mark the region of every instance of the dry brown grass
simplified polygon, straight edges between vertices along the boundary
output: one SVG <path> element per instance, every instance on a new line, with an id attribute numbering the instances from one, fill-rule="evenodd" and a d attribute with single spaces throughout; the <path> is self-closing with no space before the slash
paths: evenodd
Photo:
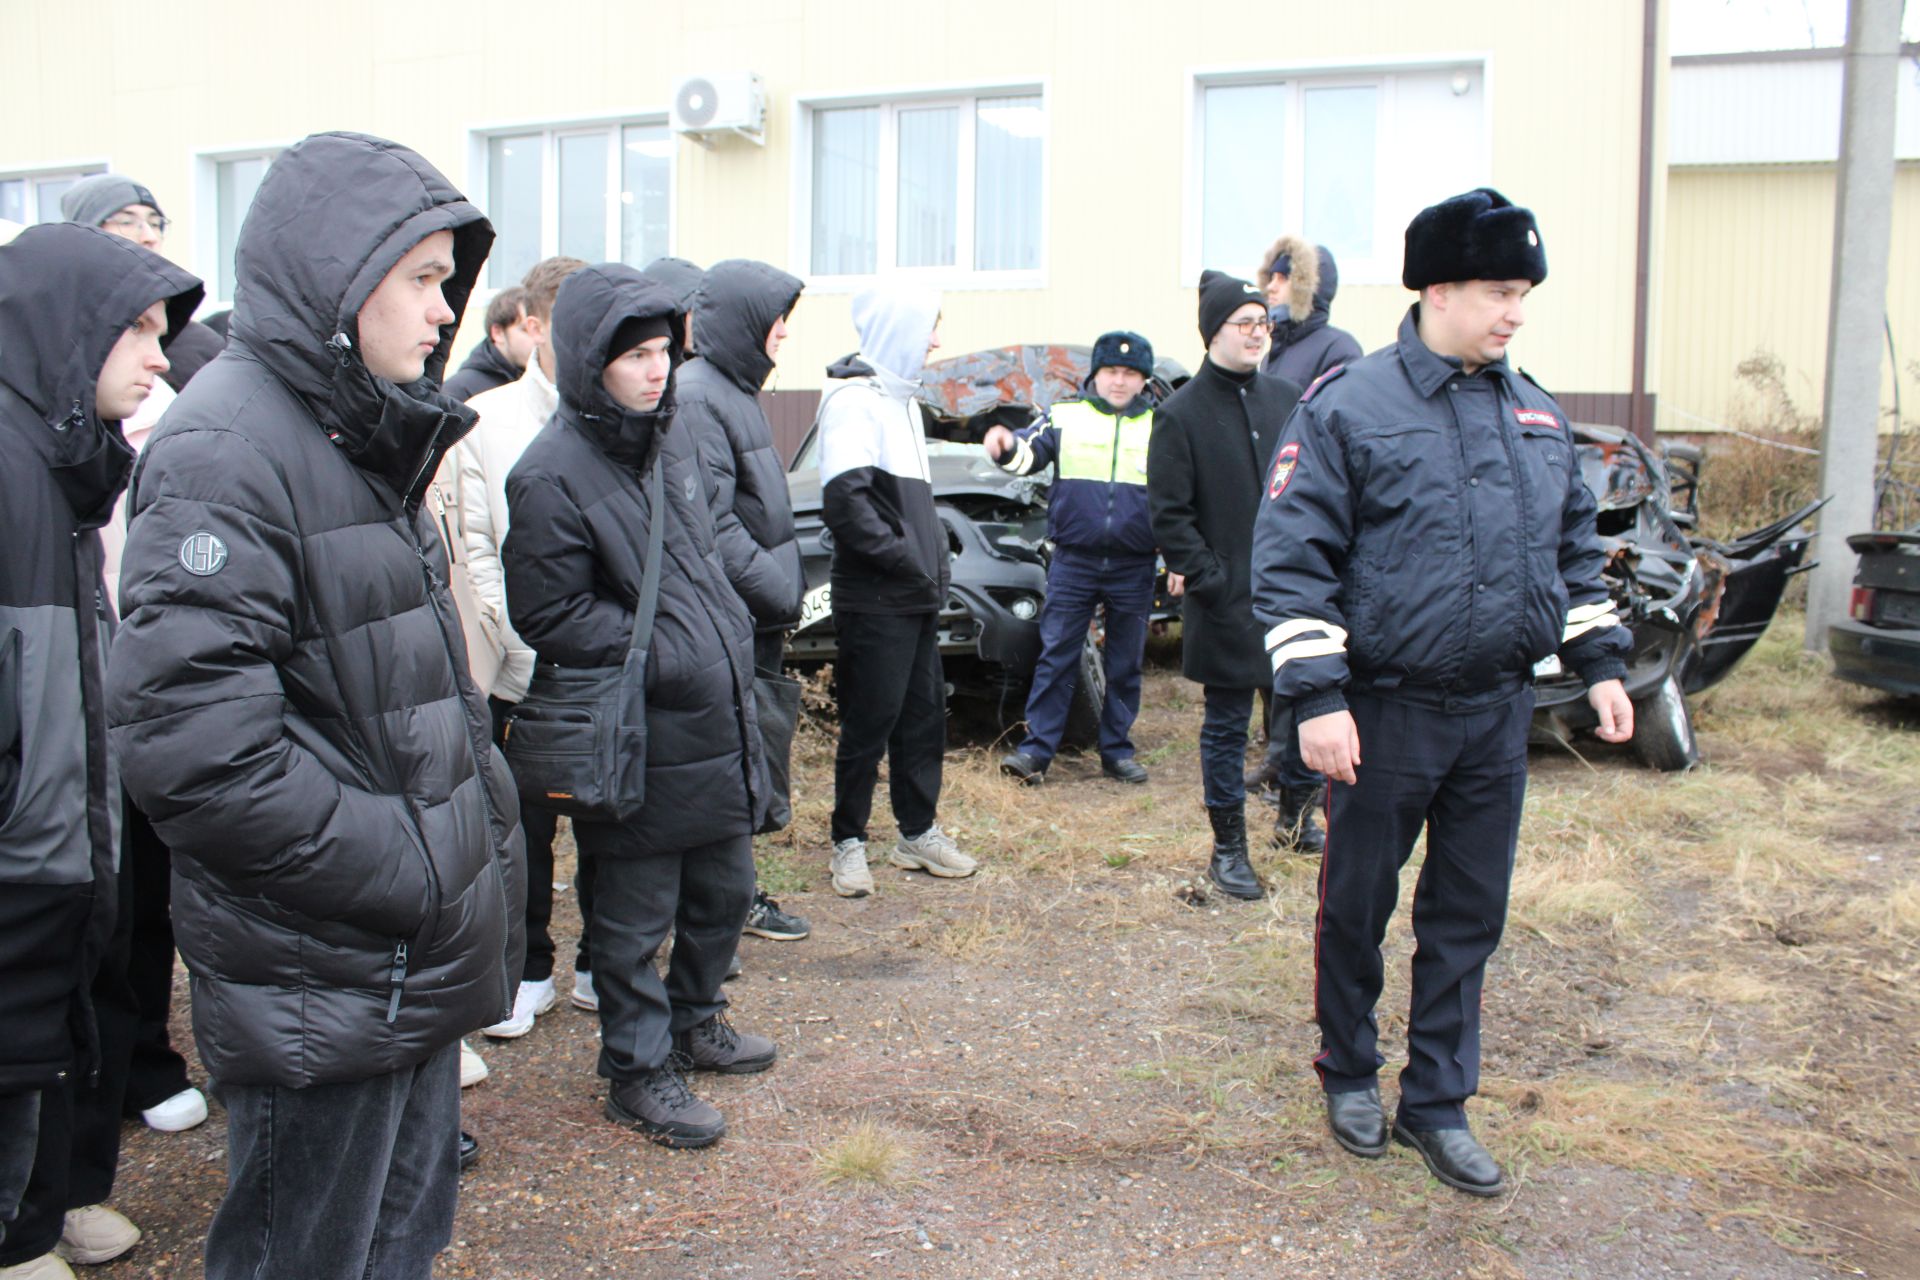
<path id="1" fill-rule="evenodd" d="M 894 1188 L 911 1185 L 915 1181 L 906 1169 L 912 1153 L 911 1144 L 898 1133 L 869 1119 L 862 1119 L 815 1152 L 813 1161 L 815 1174 L 822 1184 L 850 1186 L 862 1185 Z"/>

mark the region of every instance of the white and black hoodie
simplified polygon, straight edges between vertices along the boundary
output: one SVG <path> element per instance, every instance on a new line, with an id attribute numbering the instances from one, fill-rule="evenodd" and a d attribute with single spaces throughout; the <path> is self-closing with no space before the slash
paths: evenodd
<path id="1" fill-rule="evenodd" d="M 921 411 L 915 398 L 926 351 L 939 314 L 938 295 L 909 290 L 873 290 L 855 299 L 854 319 L 861 338 L 861 354 L 829 367 L 829 386 L 819 413 L 822 514 L 832 540 L 831 585 L 834 611 L 900 614 L 938 612 L 946 596 L 950 574 L 947 538 L 935 510 Z"/>

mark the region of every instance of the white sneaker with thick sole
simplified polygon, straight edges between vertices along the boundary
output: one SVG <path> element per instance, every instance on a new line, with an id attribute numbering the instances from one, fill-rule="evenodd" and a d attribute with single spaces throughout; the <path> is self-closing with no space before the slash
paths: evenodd
<path id="1" fill-rule="evenodd" d="M 533 982 L 522 981 L 518 986 L 511 1015 L 503 1022 L 484 1028 L 482 1034 L 493 1039 L 509 1039 L 521 1037 L 532 1030 L 536 1017 L 551 1010 L 557 1002 L 555 983 L 551 976 L 546 979 Z"/>
<path id="2" fill-rule="evenodd" d="M 945 878 L 963 878 L 973 875 L 977 869 L 977 861 L 959 850 L 954 840 L 936 823 L 919 836 L 909 839 L 903 834 L 890 854 L 889 861 L 895 866 L 910 870 L 923 870 L 935 876 Z"/>
<path id="3" fill-rule="evenodd" d="M 830 857 L 830 869 L 832 888 L 841 897 L 860 898 L 872 894 L 875 886 L 869 867 L 865 841 L 856 837 L 851 837 L 834 843 Z"/>
<path id="4" fill-rule="evenodd" d="M 460 1087 L 464 1089 L 476 1085 L 487 1078 L 489 1071 L 488 1066 L 478 1053 L 463 1040 L 460 1043 Z"/>
<path id="5" fill-rule="evenodd" d="M 38 1258 L 8 1267 L 0 1267 L 0 1280 L 76 1280 L 75 1274 L 63 1259 L 55 1253 L 50 1252 Z"/>
<path id="6" fill-rule="evenodd" d="M 118 1258 L 132 1248 L 141 1238 L 141 1231 L 123 1215 L 106 1205 L 94 1205 L 66 1211 L 61 1239 L 54 1251 L 68 1262 L 84 1265 L 97 1265 Z"/>
<path id="7" fill-rule="evenodd" d="M 162 1132 L 176 1132 L 188 1130 L 198 1126 L 208 1118 L 208 1109 L 205 1097 L 198 1088 L 188 1088 L 143 1111 L 142 1118 L 149 1128 Z"/>
<path id="8" fill-rule="evenodd" d="M 593 985 L 592 971 L 575 970 L 572 990 L 570 998 L 572 1004 L 577 1008 L 590 1011 L 598 1011 L 600 1002 Z"/>

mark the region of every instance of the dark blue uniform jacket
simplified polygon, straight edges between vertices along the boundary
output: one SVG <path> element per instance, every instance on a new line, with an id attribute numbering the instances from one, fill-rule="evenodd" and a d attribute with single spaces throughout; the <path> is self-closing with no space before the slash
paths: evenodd
<path id="1" fill-rule="evenodd" d="M 1300 402 L 1275 453 L 1255 529 L 1252 599 L 1273 667 L 1273 689 L 1302 719 L 1340 710 L 1347 687 L 1454 710 L 1489 705 L 1518 691 L 1538 661 L 1555 653 L 1590 684 L 1623 676 L 1630 643 L 1601 576 L 1605 556 L 1595 536 L 1595 500 L 1581 478 L 1564 414 L 1552 397 L 1499 362 L 1465 376 L 1458 361 L 1434 355 L 1417 337 L 1417 303 L 1402 322 L 1396 343 L 1324 376 Z"/>

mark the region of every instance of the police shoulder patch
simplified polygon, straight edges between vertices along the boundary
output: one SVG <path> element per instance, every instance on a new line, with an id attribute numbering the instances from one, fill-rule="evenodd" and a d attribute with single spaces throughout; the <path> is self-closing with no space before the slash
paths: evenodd
<path id="1" fill-rule="evenodd" d="M 1269 499 L 1278 499 L 1285 490 L 1297 468 L 1300 446 L 1296 441 L 1285 444 L 1277 451 L 1268 486 Z"/>
<path id="2" fill-rule="evenodd" d="M 1340 377 L 1347 369 L 1347 364 L 1341 364 L 1327 370 L 1314 379 L 1309 385 L 1301 397 L 1301 401 L 1305 402 L 1310 399 L 1323 387 Z"/>
<path id="3" fill-rule="evenodd" d="M 228 549 L 224 541 L 210 531 L 200 530 L 188 535 L 181 544 L 178 557 L 184 569 L 195 576 L 212 576 L 223 568 L 228 559 Z"/>

